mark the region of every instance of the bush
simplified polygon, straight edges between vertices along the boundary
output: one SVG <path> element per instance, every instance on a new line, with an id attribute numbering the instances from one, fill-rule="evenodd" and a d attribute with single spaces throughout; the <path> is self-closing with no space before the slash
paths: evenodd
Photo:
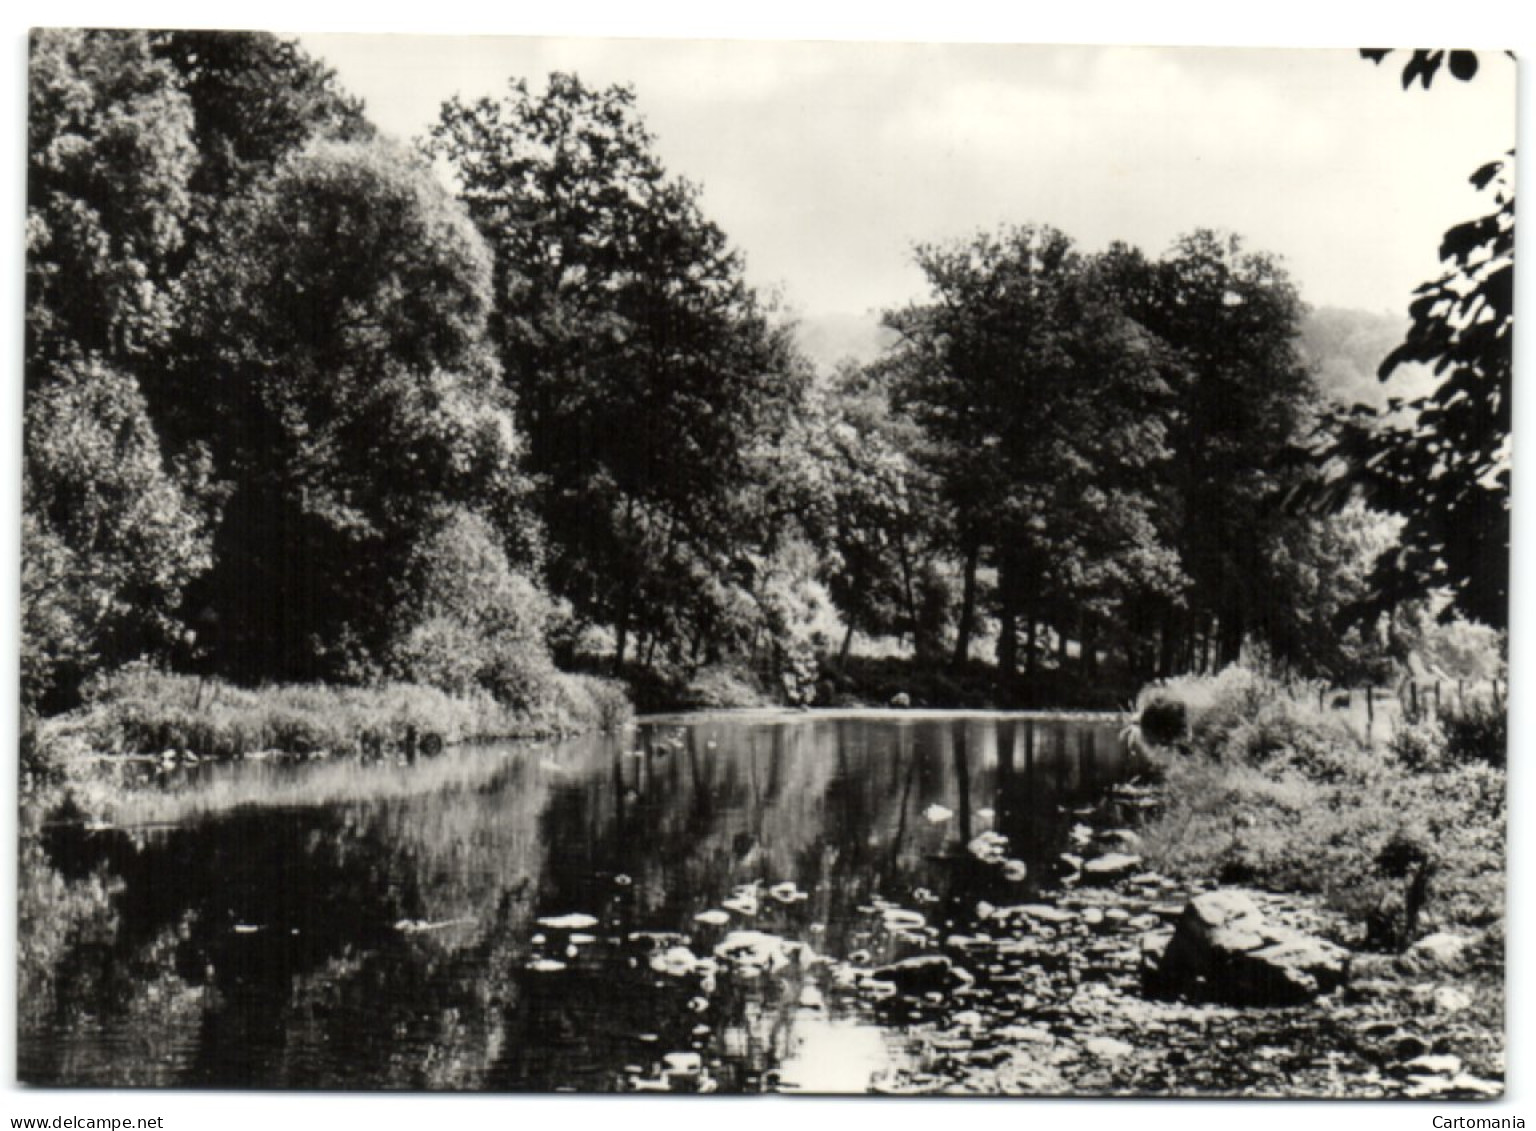
<path id="1" fill-rule="evenodd" d="M 634 719 L 634 707 L 624 684 L 616 680 L 581 674 L 557 673 L 554 684 L 558 715 L 565 723 L 564 729 L 597 729 L 607 732 L 617 731 Z"/>
<path id="2" fill-rule="evenodd" d="M 713 665 L 700 669 L 688 682 L 681 694 L 683 705 L 691 709 L 741 709 L 768 706 L 774 702 L 757 685 L 750 673 L 740 668 L 726 665 Z"/>
<path id="3" fill-rule="evenodd" d="M 1417 773 L 1429 772 L 1444 768 L 1447 763 L 1446 752 L 1446 737 L 1440 719 L 1432 714 L 1424 714 L 1417 718 L 1402 717 L 1388 741 L 1387 748 L 1391 756 L 1406 770 Z"/>
<path id="4" fill-rule="evenodd" d="M 1172 747 L 1187 738 L 1189 734 L 1188 711 L 1184 702 L 1155 691 L 1140 709 L 1138 725 L 1142 739 L 1156 746 Z"/>
<path id="5" fill-rule="evenodd" d="M 265 751 L 369 756 L 479 740 L 539 735 L 622 726 L 631 711 L 623 687 L 612 681 L 549 671 L 539 699 L 518 709 L 480 689 L 458 697 L 435 687 L 398 683 L 367 687 L 292 685 L 245 689 L 223 683 L 161 672 L 145 665 L 133 665 L 88 681 L 86 706 L 41 725 L 50 735 L 75 735 L 86 748 L 99 753 L 158 754 L 167 750 L 189 751 L 203 757 L 234 758 Z"/>
<path id="6" fill-rule="evenodd" d="M 1506 765 L 1508 740 L 1506 712 L 1497 704 L 1483 699 L 1472 699 L 1442 712 L 1439 720 L 1445 736 L 1445 752 L 1447 760 L 1454 765 L 1478 763 L 1502 767 Z"/>
<path id="7" fill-rule="evenodd" d="M 427 684 L 458 696 L 487 691 L 517 711 L 536 712 L 553 700 L 556 673 L 546 641 L 558 608 L 535 583 L 511 567 L 490 524 L 479 516 L 456 508 L 442 514 L 410 558 L 404 587 L 409 594 L 397 614 L 398 622 L 386 654 L 389 673 L 404 681 Z"/>
<path id="8" fill-rule="evenodd" d="M 1483 926 L 1502 916 L 1504 895 L 1504 773 L 1485 761 L 1458 762 L 1448 755 L 1448 739 L 1433 719 L 1401 724 L 1386 750 L 1371 748 L 1334 716 L 1291 699 L 1279 685 L 1231 669 L 1209 680 L 1179 680 L 1179 701 L 1192 704 L 1190 724 L 1196 749 L 1210 757 L 1176 757 L 1169 763 L 1164 812 L 1144 830 L 1145 852 L 1151 864 L 1173 874 L 1318 895 L 1363 926 L 1372 922 L 1416 923 L 1421 931 L 1448 924 Z M 1433 856 L 1423 915 L 1404 914 L 1411 893 L 1395 862 L 1401 845 L 1422 845 Z"/>
<path id="9" fill-rule="evenodd" d="M 1316 708 L 1309 694 L 1296 700 L 1284 685 L 1244 667 L 1232 666 L 1212 677 L 1185 676 L 1143 691 L 1138 699 L 1142 737 L 1159 745 L 1173 745 L 1183 736 L 1192 750 L 1216 759 L 1254 765 L 1276 763 L 1295 767 L 1315 776 L 1336 776 L 1345 770 L 1342 763 L 1361 753 L 1361 743 L 1338 714 Z"/>

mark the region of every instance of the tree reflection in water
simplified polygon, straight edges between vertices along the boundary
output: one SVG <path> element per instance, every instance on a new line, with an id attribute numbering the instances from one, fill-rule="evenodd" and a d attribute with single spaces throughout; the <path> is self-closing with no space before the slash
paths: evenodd
<path id="1" fill-rule="evenodd" d="M 901 1054 L 901 1029 L 922 1003 L 872 1008 L 855 975 L 928 950 L 969 923 L 978 900 L 1023 902 L 1056 877 L 1072 807 L 1088 802 L 1121 771 L 1112 724 L 997 716 L 937 717 L 796 715 L 767 720 L 709 717 L 535 749 L 454 751 L 422 772 L 382 767 L 295 767 L 277 781 L 268 767 L 224 766 L 165 802 L 173 816 L 125 806 L 140 825 L 96 830 L 70 824 L 23 830 L 20 1078 L 33 1083 L 384 1089 L 756 1091 L 774 1086 L 857 1091 Z M 966 846 L 988 830 L 1006 836 L 1014 872 L 983 864 Z M 744 930 L 760 933 L 751 963 L 716 956 L 721 943 Z"/>

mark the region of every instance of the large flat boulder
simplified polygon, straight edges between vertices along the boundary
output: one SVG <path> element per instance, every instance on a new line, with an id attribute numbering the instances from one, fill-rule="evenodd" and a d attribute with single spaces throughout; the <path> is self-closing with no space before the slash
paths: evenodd
<path id="1" fill-rule="evenodd" d="M 1348 952 L 1339 946 L 1267 920 L 1251 895 L 1239 889 L 1222 889 L 1193 897 L 1182 911 L 1172 938 L 1157 964 L 1146 972 L 1146 989 L 1157 996 L 1178 996 L 1242 1006 L 1296 1005 L 1338 988 L 1346 981 Z"/>

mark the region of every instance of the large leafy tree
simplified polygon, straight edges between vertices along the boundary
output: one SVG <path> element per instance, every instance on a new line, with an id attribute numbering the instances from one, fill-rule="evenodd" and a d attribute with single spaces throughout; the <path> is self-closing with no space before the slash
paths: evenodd
<path id="1" fill-rule="evenodd" d="M 246 675 L 327 676 L 353 673 L 377 655 L 411 548 L 446 503 L 466 505 L 492 517 L 515 554 L 527 561 L 535 547 L 519 503 L 518 440 L 483 331 L 490 306 L 491 257 L 471 223 L 422 162 L 388 143 L 320 142 L 287 159 L 230 214 L 218 240 L 208 243 L 187 273 L 187 311 L 208 333 L 201 352 L 186 361 L 203 367 L 218 419 L 213 446 L 219 472 L 234 485 L 217 542 L 219 563 L 205 596 L 218 628 L 221 660 Z"/>
<path id="2" fill-rule="evenodd" d="M 184 244 L 191 205 L 190 181 L 196 165 L 191 106 L 172 68 L 155 57 L 150 35 L 138 32 L 47 30 L 33 34 L 29 76 L 27 264 L 27 373 L 30 388 L 46 380 L 55 360 L 95 353 L 114 361 L 131 362 L 162 345 L 171 325 L 170 266 Z"/>
<path id="3" fill-rule="evenodd" d="M 462 200 L 494 251 L 493 341 L 530 435 L 528 467 L 540 478 L 541 513 L 549 533 L 551 582 L 584 619 L 615 628 L 621 662 L 633 633 L 676 643 L 696 620 L 711 620 L 712 596 L 750 587 L 755 567 L 749 551 L 760 539 L 748 507 L 755 443 L 782 430 L 804 387 L 804 374 L 787 339 L 742 279 L 740 262 L 720 230 L 701 215 L 695 187 L 666 175 L 627 88 L 591 89 L 574 76 L 555 74 L 541 92 L 516 79 L 504 100 L 446 104 L 429 149 L 454 170 Z"/>
<path id="4" fill-rule="evenodd" d="M 474 679 L 508 688 L 543 662 L 542 627 L 552 610 L 535 586 L 540 536 L 524 503 L 510 400 L 483 334 L 490 309 L 492 259 L 469 220 L 414 153 L 372 142 L 373 130 L 327 69 L 288 42 L 260 33 L 44 31 L 33 36 L 31 67 L 24 588 L 29 698 L 61 706 L 86 673 L 145 653 L 189 662 L 188 646 L 226 672 L 250 678 L 364 675 L 378 670 L 459 684 L 433 657 L 443 641 L 482 636 Z"/>
<path id="5" fill-rule="evenodd" d="M 316 138 L 358 141 L 371 139 L 376 133 L 364 115 L 360 101 L 343 93 L 330 69 L 306 55 L 295 42 L 260 32 L 180 30 L 154 34 L 152 53 L 172 66 L 193 113 L 193 139 L 199 156 L 190 187 L 208 212 L 242 194 L 282 159 Z"/>
<path id="6" fill-rule="evenodd" d="M 134 379 L 98 359 L 55 366 L 46 384 L 30 393 L 25 412 L 23 490 L 23 699 L 45 707 L 67 703 L 83 678 L 97 668 L 172 649 L 180 643 L 179 607 L 183 588 L 210 565 L 207 517 L 182 488 L 204 470 L 168 467 Z"/>
<path id="7" fill-rule="evenodd" d="M 30 58 L 23 500 L 23 696 L 45 707 L 64 705 L 91 670 L 173 644 L 184 584 L 208 565 L 205 474 L 195 451 L 176 463 L 166 460 L 137 376 L 162 356 L 173 324 L 173 261 L 185 245 L 195 159 L 189 103 L 145 33 L 50 30 L 34 33 Z"/>
<path id="8" fill-rule="evenodd" d="M 1430 368 L 1437 382 L 1431 393 L 1405 403 L 1393 402 L 1385 414 L 1359 409 L 1343 425 L 1335 451 L 1350 467 L 1349 482 L 1375 506 L 1404 517 L 1399 547 L 1383 556 L 1373 576 L 1374 594 L 1361 608 L 1374 614 L 1437 589 L 1451 594 L 1448 610 L 1502 629 L 1508 619 L 1510 454 L 1515 204 L 1512 155 L 1479 168 L 1471 182 L 1493 199 L 1486 215 L 1451 228 L 1440 245 L 1443 275 L 1421 286 L 1410 308 L 1412 323 L 1406 340 L 1383 360 L 1379 375 L 1386 381 L 1400 366 L 1416 363 Z M 1401 73 L 1405 89 L 1416 81 L 1429 88 L 1443 64 L 1455 78 L 1469 82 L 1480 70 L 1476 53 L 1412 51 Z M 1379 63 L 1391 52 L 1370 49 L 1363 54 Z"/>
<path id="9" fill-rule="evenodd" d="M 1169 608 L 1163 629 L 1163 668 L 1189 667 L 1196 640 L 1203 658 L 1221 665 L 1238 660 L 1244 640 L 1268 622 L 1273 606 L 1289 599 L 1275 566 L 1278 541 L 1285 536 L 1288 499 L 1311 472 L 1305 449 L 1319 418 L 1315 379 L 1298 354 L 1297 335 L 1303 308 L 1298 293 L 1281 264 L 1272 256 L 1247 250 L 1238 238 L 1200 230 L 1179 240 L 1168 254 L 1153 264 L 1121 259 L 1115 284 L 1128 313 L 1174 352 L 1182 370 L 1177 404 L 1169 425 L 1176 547 L 1192 585 L 1182 609 Z"/>
<path id="10" fill-rule="evenodd" d="M 1002 632 L 998 652 L 1006 673 L 1015 665 L 1019 622 L 1025 630 L 1026 667 L 1032 670 L 1039 627 L 1090 637 L 1141 589 L 1178 586 L 1178 569 L 1154 520 L 1156 470 L 1168 457 L 1165 417 L 1174 391 L 1169 381 L 1172 360 L 1161 344 L 1120 310 L 1097 261 L 1081 255 L 1060 231 L 1025 227 L 948 246 L 919 248 L 918 259 L 930 283 L 930 299 L 885 316 L 900 339 L 885 363 L 897 404 L 916 421 L 927 441 L 918 455 L 940 484 L 950 518 L 951 547 L 961 564 L 962 588 L 954 660 L 964 662 L 980 601 L 979 577 L 982 566 L 993 566 Z"/>
<path id="11" fill-rule="evenodd" d="M 870 372 L 848 364 L 819 387 L 809 412 L 806 440 L 795 455 L 800 473 L 807 481 L 799 514 L 808 520 L 824 554 L 820 572 L 846 625 L 840 658 L 846 660 L 856 630 L 874 636 L 893 634 L 910 636 L 919 654 L 931 653 L 936 642 L 920 638 L 919 583 L 926 570 L 933 514 L 933 483 L 912 456 L 917 443 L 909 421 L 893 413 L 883 386 Z"/>

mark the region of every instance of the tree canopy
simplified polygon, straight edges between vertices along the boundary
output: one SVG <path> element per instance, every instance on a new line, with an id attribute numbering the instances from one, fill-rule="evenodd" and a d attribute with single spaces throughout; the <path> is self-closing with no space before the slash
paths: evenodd
<path id="1" fill-rule="evenodd" d="M 1509 518 L 1515 200 L 1512 154 L 1478 168 L 1470 182 L 1492 199 L 1487 214 L 1449 229 L 1440 245 L 1443 275 L 1420 286 L 1410 307 L 1411 325 L 1406 338 L 1380 365 L 1383 382 L 1404 365 L 1423 365 L 1433 374 L 1434 387 L 1427 395 L 1391 403 L 1385 415 L 1361 408 L 1341 423 L 1333 452 L 1348 470 L 1343 485 L 1362 494 L 1376 507 L 1404 517 L 1399 547 L 1383 556 L 1373 576 L 1371 598 L 1360 606 L 1368 614 L 1441 590 L 1451 594 L 1448 609 L 1498 629 L 1508 624 Z M 1477 56 L 1470 52 L 1414 51 L 1402 70 L 1405 90 L 1417 80 L 1428 90 L 1443 61 L 1458 80 L 1471 81 L 1478 72 Z M 1368 50 L 1362 53 L 1379 63 L 1391 52 Z"/>
<path id="2" fill-rule="evenodd" d="M 1384 331 L 1346 314 L 1311 320 L 1281 261 L 1229 234 L 1197 229 L 1157 256 L 1120 244 L 1091 253 L 1048 224 L 1019 224 L 913 249 L 926 293 L 884 312 L 882 356 L 819 373 L 800 351 L 797 326 L 747 281 L 744 263 L 694 185 L 666 169 L 631 88 L 589 86 L 573 74 L 510 81 L 502 99 L 451 100 L 417 149 L 383 140 L 333 74 L 292 42 L 251 32 L 38 31 L 30 49 L 24 512 L 25 696 L 48 709 L 68 704 L 92 673 L 142 657 L 241 679 L 417 680 L 530 705 L 546 692 L 554 659 L 683 683 L 710 665 L 733 665 L 794 702 L 810 702 L 848 672 L 854 637 L 967 679 L 980 670 L 1007 702 L 1225 664 L 1257 650 L 1295 673 L 1378 679 L 1441 589 L 1460 613 L 1502 626 L 1507 574 L 1513 193 L 1506 162 L 1476 173 L 1493 209 L 1445 236 L 1443 277 L 1420 288 L 1407 337 L 1380 367 L 1429 374 L 1429 395 L 1331 417 L 1318 381 L 1347 386 Z M 1406 85 L 1474 77 L 1477 57 L 1427 52 L 1409 59 Z"/>

